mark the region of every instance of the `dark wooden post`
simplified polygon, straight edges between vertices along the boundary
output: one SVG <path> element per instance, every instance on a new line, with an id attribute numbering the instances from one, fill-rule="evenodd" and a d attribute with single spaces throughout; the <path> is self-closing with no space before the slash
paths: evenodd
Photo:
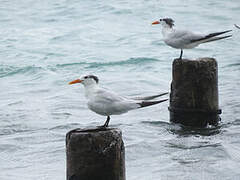
<path id="1" fill-rule="evenodd" d="M 189 126 L 200 127 L 204 127 L 209 124 L 214 125 L 218 123 L 220 119 L 219 115 L 222 111 L 219 109 L 218 96 L 218 76 L 217 61 L 212 58 L 201 58 L 196 60 L 179 59 L 175 59 L 172 66 L 172 78 L 170 98 L 170 105 L 169 109 L 170 113 L 170 121 L 181 124 Z"/>
<path id="2" fill-rule="evenodd" d="M 79 129 L 73 130 L 67 133 L 66 138 L 67 169 L 67 180 L 125 180 L 125 153 L 124 144 L 122 140 L 122 134 L 119 129 L 107 128 L 100 128 L 96 129 Z"/>

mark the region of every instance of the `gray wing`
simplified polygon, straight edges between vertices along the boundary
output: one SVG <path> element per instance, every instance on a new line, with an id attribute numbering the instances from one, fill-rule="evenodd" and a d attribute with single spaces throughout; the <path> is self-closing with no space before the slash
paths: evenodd
<path id="1" fill-rule="evenodd" d="M 89 108 L 96 112 L 100 114 L 106 115 L 119 114 L 129 111 L 129 110 L 139 108 L 140 106 L 141 105 L 137 104 L 137 101 L 126 98 L 115 93 L 115 92 L 104 89 L 98 89 L 96 93 L 95 91 L 95 96 L 90 99 L 89 100 L 88 104 Z"/>
<path id="2" fill-rule="evenodd" d="M 205 36 L 201 34 L 197 34 L 189 31 L 183 30 L 177 30 L 172 33 L 168 35 L 168 36 L 165 40 L 166 44 L 167 44 L 175 48 L 182 48 L 183 45 L 186 45 L 191 43 L 195 40 L 200 39 L 204 37 Z"/>
<path id="3" fill-rule="evenodd" d="M 99 88 L 94 94 L 94 95 L 91 100 L 91 97 L 90 100 L 91 102 L 94 98 L 94 102 L 96 102 L 104 104 L 110 104 L 118 102 L 124 101 L 125 98 L 122 96 L 121 96 L 114 92 L 107 89 L 101 88 Z"/>

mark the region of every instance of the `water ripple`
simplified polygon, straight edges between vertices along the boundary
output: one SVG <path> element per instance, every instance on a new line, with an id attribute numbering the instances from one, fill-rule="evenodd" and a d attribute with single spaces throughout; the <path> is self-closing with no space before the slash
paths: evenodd
<path id="1" fill-rule="evenodd" d="M 33 75 L 42 70 L 44 69 L 42 67 L 30 66 L 21 67 L 11 66 L 0 66 L 0 78 L 8 76 L 12 76 L 18 74 L 24 74 Z"/>
<path id="2" fill-rule="evenodd" d="M 140 65 L 148 63 L 150 63 L 155 62 L 160 60 L 152 58 L 147 58 L 141 57 L 143 58 L 131 58 L 127 60 L 111 62 L 94 62 L 86 63 L 88 62 L 71 63 L 61 64 L 57 64 L 56 67 L 61 68 L 66 67 L 70 67 L 75 66 L 73 67 L 79 66 L 83 66 L 83 65 L 87 66 L 84 68 L 98 68 L 108 66 L 116 66 L 133 65 Z"/>
<path id="3" fill-rule="evenodd" d="M 5 135 L 9 135 L 19 133 L 27 132 L 31 131 L 33 130 L 31 130 L 27 127 L 24 126 L 20 124 L 11 124 L 13 125 L 5 126 L 1 127 L 0 130 L 0 136 Z"/>

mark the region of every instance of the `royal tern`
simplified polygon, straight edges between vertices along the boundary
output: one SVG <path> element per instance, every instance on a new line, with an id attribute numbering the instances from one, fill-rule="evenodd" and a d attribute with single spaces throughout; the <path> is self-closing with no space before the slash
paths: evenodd
<path id="1" fill-rule="evenodd" d="M 87 104 L 89 109 L 100 115 L 107 116 L 107 120 L 106 121 L 102 127 L 107 127 L 109 123 L 111 114 L 112 115 L 117 115 L 128 112 L 130 110 L 141 108 L 149 106 L 163 102 L 168 100 L 169 99 L 165 99 L 156 101 L 148 101 L 164 95 L 168 93 L 163 93 L 158 95 L 152 96 L 143 97 L 131 98 L 121 96 L 111 91 L 100 87 L 98 81 L 99 83 L 99 80 L 97 76 L 91 75 L 86 75 L 88 76 L 83 76 L 78 79 L 75 80 L 68 83 L 71 84 L 80 83 L 84 85 L 85 91 L 85 95 L 88 101 Z"/>
<path id="2" fill-rule="evenodd" d="M 162 33 L 164 42 L 168 45 L 172 47 L 177 49 L 181 49 L 181 51 L 179 59 L 182 59 L 183 49 L 191 49 L 196 47 L 200 44 L 204 43 L 218 40 L 227 38 L 233 36 L 231 35 L 216 37 L 218 36 L 225 33 L 232 31 L 233 30 L 230 30 L 219 32 L 207 34 L 198 34 L 190 31 L 184 30 L 178 30 L 174 29 L 174 21 L 170 18 L 163 18 L 165 19 L 161 19 L 158 21 L 153 22 L 152 25 L 159 24 L 163 25 L 162 26 Z"/>

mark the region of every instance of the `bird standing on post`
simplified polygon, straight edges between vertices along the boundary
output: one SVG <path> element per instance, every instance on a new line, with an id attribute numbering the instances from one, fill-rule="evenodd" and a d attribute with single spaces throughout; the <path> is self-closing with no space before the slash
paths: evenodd
<path id="1" fill-rule="evenodd" d="M 164 95 L 169 93 L 163 93 L 158 95 L 136 98 L 129 98 L 116 94 L 116 93 L 100 87 L 98 83 L 99 81 L 98 77 L 93 75 L 86 75 L 88 76 L 83 76 L 69 83 L 70 84 L 80 83 L 84 85 L 85 89 L 85 95 L 88 100 L 88 108 L 98 114 L 105 116 L 107 116 L 107 120 L 106 121 L 102 127 L 107 127 L 109 123 L 111 114 L 112 115 L 117 115 L 128 112 L 130 110 L 136 109 L 149 106 L 163 102 L 168 100 L 169 99 L 165 99 L 157 101 L 148 101 Z"/>
<path id="2" fill-rule="evenodd" d="M 174 21 L 170 18 L 163 18 L 165 19 L 161 19 L 158 21 L 153 22 L 152 25 L 159 24 L 163 25 L 162 26 L 162 32 L 163 38 L 165 43 L 170 46 L 177 49 L 181 49 L 181 51 L 179 59 L 182 59 L 183 51 L 183 49 L 191 49 L 196 47 L 200 44 L 218 40 L 227 38 L 232 36 L 232 35 L 216 37 L 218 36 L 225 33 L 232 31 L 233 30 L 230 30 L 219 32 L 207 34 L 198 34 L 190 31 L 184 30 L 177 30 L 173 28 L 174 26 Z"/>

